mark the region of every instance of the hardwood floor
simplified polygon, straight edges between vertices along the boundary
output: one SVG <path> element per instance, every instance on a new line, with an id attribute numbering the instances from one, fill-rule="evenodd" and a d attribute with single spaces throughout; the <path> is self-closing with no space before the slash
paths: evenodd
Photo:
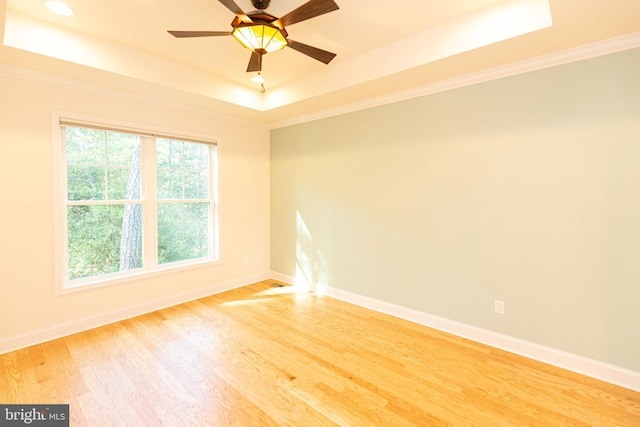
<path id="1" fill-rule="evenodd" d="M 0 356 L 0 403 L 69 403 L 72 426 L 329 426 L 441 426 L 640 426 L 640 393 L 628 390 L 326 297 L 310 293 L 296 293 L 293 287 L 278 287 L 270 280 L 24 349 Z"/>

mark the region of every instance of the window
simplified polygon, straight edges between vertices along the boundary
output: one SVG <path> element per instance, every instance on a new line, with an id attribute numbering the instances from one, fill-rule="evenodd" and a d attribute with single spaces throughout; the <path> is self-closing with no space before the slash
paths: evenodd
<path id="1" fill-rule="evenodd" d="M 173 268 L 180 268 L 217 260 L 217 210 L 216 195 L 217 147 L 214 142 L 191 138 L 64 119 L 60 119 L 58 171 L 59 185 L 59 235 L 57 239 L 61 248 L 58 261 L 59 291 L 63 291 L 116 282 Z"/>

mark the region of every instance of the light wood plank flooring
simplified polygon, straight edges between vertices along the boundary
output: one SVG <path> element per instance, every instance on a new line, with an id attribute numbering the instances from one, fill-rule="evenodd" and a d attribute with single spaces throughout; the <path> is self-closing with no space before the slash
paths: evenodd
<path id="1" fill-rule="evenodd" d="M 0 356 L 0 403 L 70 403 L 71 425 L 76 426 L 408 426 L 640 426 L 640 394 L 440 332 L 313 293 L 296 293 L 293 287 L 279 287 L 271 280 L 16 351 Z"/>

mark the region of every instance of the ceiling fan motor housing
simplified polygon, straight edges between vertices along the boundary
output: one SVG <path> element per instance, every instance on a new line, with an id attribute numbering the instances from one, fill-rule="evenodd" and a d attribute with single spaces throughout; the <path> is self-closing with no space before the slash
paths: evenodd
<path id="1" fill-rule="evenodd" d="M 268 8 L 270 3 L 270 0 L 252 0 L 252 3 L 254 7 L 258 10 L 264 10 Z"/>

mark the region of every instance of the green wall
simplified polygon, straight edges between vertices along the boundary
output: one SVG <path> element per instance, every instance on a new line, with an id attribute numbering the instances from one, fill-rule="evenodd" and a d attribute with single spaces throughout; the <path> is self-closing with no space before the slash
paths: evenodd
<path id="1" fill-rule="evenodd" d="M 640 364 L 640 48 L 271 131 L 271 270 L 410 308 L 637 371 Z M 494 314 L 494 299 L 505 300 L 506 315 Z"/>

